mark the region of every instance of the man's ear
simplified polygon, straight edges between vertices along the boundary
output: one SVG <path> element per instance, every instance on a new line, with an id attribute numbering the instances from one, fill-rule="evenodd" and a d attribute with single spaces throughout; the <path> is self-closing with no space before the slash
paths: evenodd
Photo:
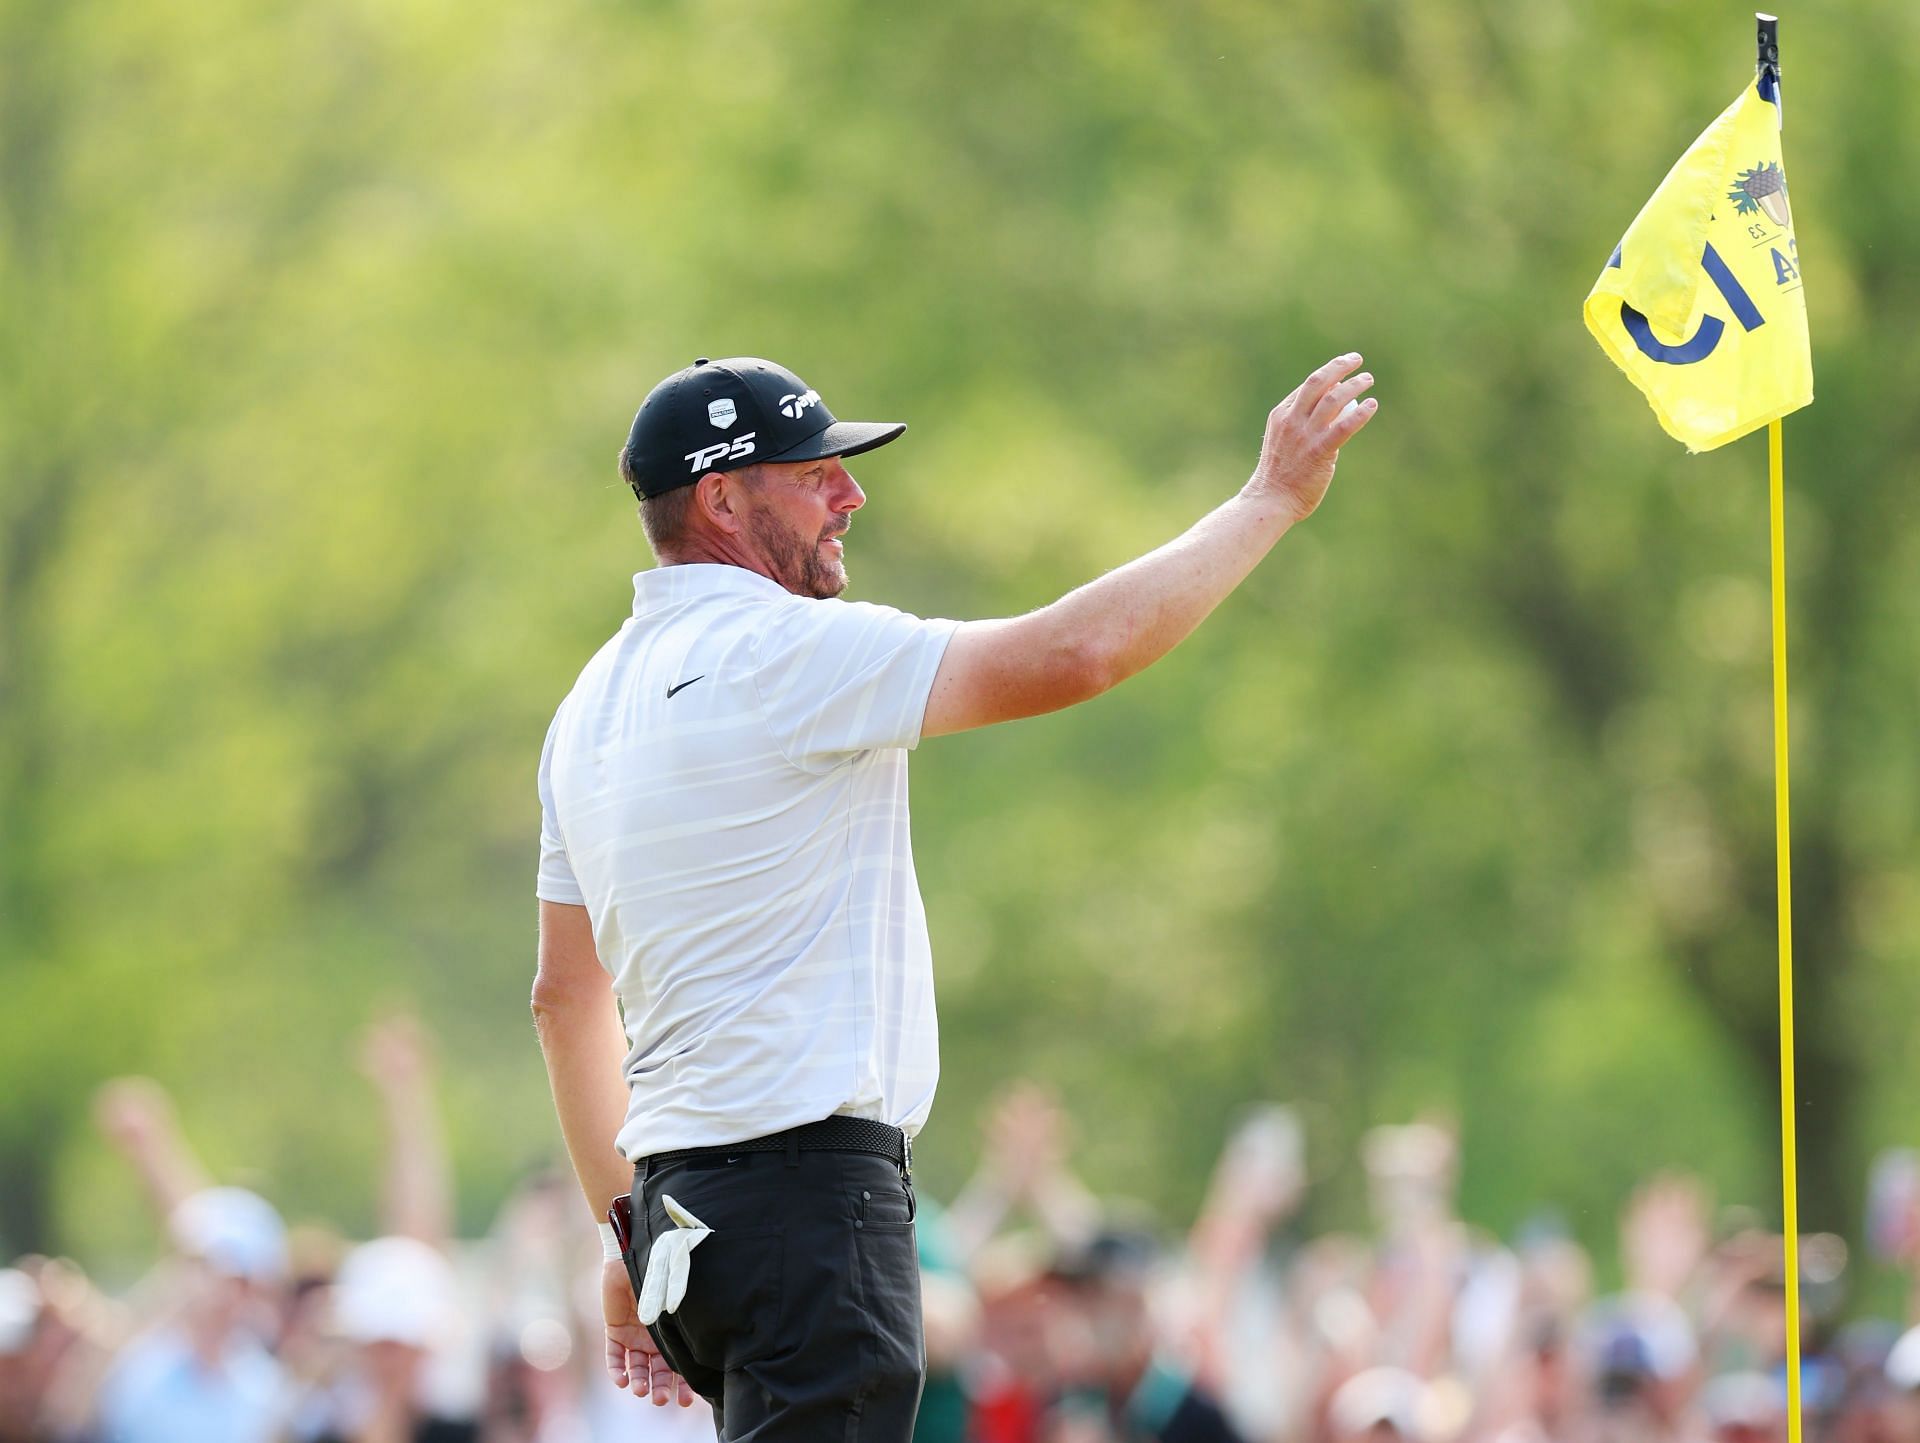
<path id="1" fill-rule="evenodd" d="M 694 486 L 693 505 L 705 522 L 715 529 L 729 535 L 739 534 L 743 526 L 743 518 L 739 506 L 742 490 L 742 473 L 713 471 L 704 474 Z"/>

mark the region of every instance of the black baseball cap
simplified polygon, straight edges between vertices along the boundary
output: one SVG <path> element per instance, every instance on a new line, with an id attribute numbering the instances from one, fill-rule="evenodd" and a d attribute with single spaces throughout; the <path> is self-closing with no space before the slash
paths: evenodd
<path id="1" fill-rule="evenodd" d="M 886 444 L 905 432 L 905 423 L 838 421 L 815 391 L 790 370 L 762 358 L 738 357 L 715 361 L 704 357 L 659 383 L 644 400 L 634 420 L 623 456 L 625 469 L 643 496 L 652 497 L 693 483 L 709 472 L 734 470 L 765 461 L 789 462 L 858 454 Z"/>

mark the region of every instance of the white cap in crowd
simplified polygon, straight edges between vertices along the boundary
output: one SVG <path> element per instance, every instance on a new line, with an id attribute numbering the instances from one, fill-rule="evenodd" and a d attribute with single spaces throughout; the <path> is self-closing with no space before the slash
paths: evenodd
<path id="1" fill-rule="evenodd" d="M 439 1251 L 416 1239 L 391 1235 L 358 1246 L 348 1253 L 335 1277 L 333 1325 L 340 1335 L 357 1342 L 394 1342 L 427 1349 L 445 1337 L 457 1318 L 457 1283 L 451 1265 Z"/>
<path id="2" fill-rule="evenodd" d="M 37 1324 L 40 1307 L 39 1289 L 33 1279 L 17 1268 L 0 1269 L 0 1356 L 17 1354 L 25 1350 L 32 1339 Z"/>
<path id="3" fill-rule="evenodd" d="M 1392 1427 L 1402 1438 L 1411 1440 L 1425 1437 L 1423 1414 L 1427 1404 L 1428 1386 L 1414 1374 L 1398 1367 L 1380 1366 L 1363 1370 L 1347 1380 L 1334 1394 L 1330 1406 L 1330 1417 L 1336 1437 L 1362 1437 L 1381 1425 Z"/>
<path id="4" fill-rule="evenodd" d="M 195 1193 L 178 1205 L 169 1222 L 176 1246 L 184 1254 L 201 1259 L 220 1273 L 258 1283 L 272 1283 L 284 1278 L 288 1265 L 286 1231 L 278 1212 L 260 1195 L 237 1187 L 214 1187 Z"/>
<path id="5" fill-rule="evenodd" d="M 1902 1333 L 1889 1352 L 1885 1365 L 1885 1376 L 1895 1388 L 1905 1391 L 1920 1389 L 1920 1326 Z"/>
<path id="6" fill-rule="evenodd" d="M 1708 1382 L 1701 1395 L 1701 1402 L 1710 1424 L 1716 1429 L 1737 1427 L 1756 1430 L 1771 1429 L 1786 1413 L 1788 1400 L 1783 1383 L 1762 1372 L 1747 1371 L 1721 1375 Z"/>

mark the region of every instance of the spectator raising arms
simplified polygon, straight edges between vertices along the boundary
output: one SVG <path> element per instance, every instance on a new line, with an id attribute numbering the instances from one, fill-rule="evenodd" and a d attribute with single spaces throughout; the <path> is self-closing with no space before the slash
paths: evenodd
<path id="1" fill-rule="evenodd" d="M 1595 1298 L 1588 1255 L 1544 1213 L 1508 1242 L 1471 1228 L 1455 1211 L 1459 1137 L 1446 1119 L 1374 1128 L 1356 1149 L 1375 1224 L 1370 1235 L 1304 1230 L 1315 1177 L 1296 1110 L 1268 1103 L 1250 1108 L 1226 1137 L 1200 1212 L 1181 1239 L 1140 1211 L 1098 1199 L 1074 1170 L 1070 1110 L 1046 1087 L 1015 1082 L 988 1107 L 973 1175 L 948 1210 L 925 1198 L 919 1220 L 928 1382 L 914 1433 L 917 1443 L 1785 1443 L 1785 1322 L 1782 1242 L 1681 1174 L 1654 1175 L 1623 1200 L 1619 1221 L 1620 1292 Z M 145 1275 L 113 1297 L 69 1261 L 28 1256 L 0 1269 L 0 1443 L 687 1443 L 715 1432 L 707 1407 L 655 1409 L 617 1388 L 600 1369 L 599 1249 L 563 1171 L 538 1172 L 512 1193 L 487 1239 L 460 1242 L 431 1047 L 415 1019 L 395 1014 L 367 1028 L 356 1061 L 377 1102 L 384 1165 L 368 1183 L 380 1236 L 356 1246 L 309 1222 L 289 1229 L 265 1196 L 220 1181 L 197 1155 L 165 1090 L 147 1079 L 119 1078 L 98 1090 L 95 1119 L 149 1207 L 162 1250 Z M 1800 1243 L 1808 1443 L 1920 1443 L 1920 1318 L 1837 1322 L 1853 1271 L 1840 1239 L 1816 1234 Z M 1868 1242 L 1882 1262 L 1914 1272 L 1920 1253 L 1920 1187 L 1904 1151 L 1875 1166 Z"/>

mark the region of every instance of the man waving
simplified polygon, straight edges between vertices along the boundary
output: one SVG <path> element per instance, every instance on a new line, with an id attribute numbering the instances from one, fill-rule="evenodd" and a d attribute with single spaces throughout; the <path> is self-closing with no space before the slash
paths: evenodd
<path id="1" fill-rule="evenodd" d="M 1358 355 L 1323 364 L 1271 412 L 1252 479 L 1176 539 L 1024 617 L 964 622 L 922 619 L 884 606 L 843 602 L 845 533 L 866 497 L 844 463 L 901 435 L 900 423 L 841 422 L 797 375 L 763 359 L 700 360 L 657 385 L 642 404 L 619 462 L 659 565 L 636 576 L 634 613 L 590 661 L 555 716 L 541 760 L 540 950 L 533 1005 L 562 1131 L 594 1215 L 630 1191 L 635 1233 L 625 1255 L 611 1242 L 604 1281 L 610 1368 L 617 1382 L 662 1403 L 692 1387 L 712 1402 L 721 1438 L 908 1440 L 924 1372 L 910 1145 L 930 1110 L 938 1069 L 930 943 L 909 843 L 906 755 L 921 739 L 1056 710 L 1097 696 L 1154 662 L 1190 633 L 1327 491 L 1339 450 L 1375 413 Z"/>

